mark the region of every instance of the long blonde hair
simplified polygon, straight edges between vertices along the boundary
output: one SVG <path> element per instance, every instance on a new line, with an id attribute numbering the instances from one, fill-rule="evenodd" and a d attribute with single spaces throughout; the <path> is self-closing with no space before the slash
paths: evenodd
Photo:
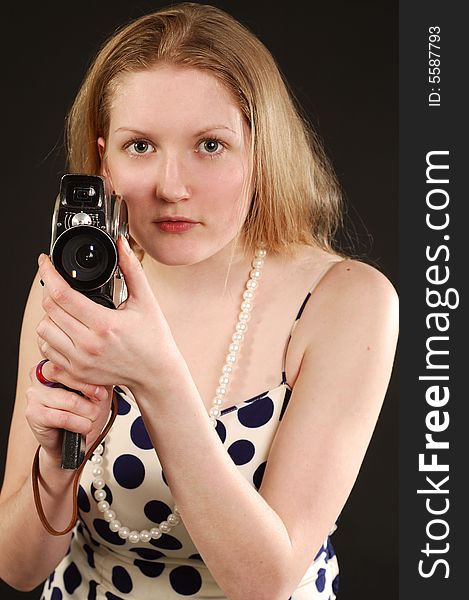
<path id="1" fill-rule="evenodd" d="M 251 133 L 252 187 L 254 191 L 247 216 L 240 232 L 243 238 L 245 252 L 253 252 L 261 240 L 269 252 L 290 254 L 303 244 L 342 254 L 333 247 L 334 237 L 341 223 L 342 199 L 339 185 L 318 137 L 302 115 L 271 54 L 257 37 L 227 13 L 213 6 L 190 3 L 181 3 L 141 17 L 118 30 L 103 46 L 89 69 L 67 118 L 68 167 L 72 172 L 99 173 L 101 164 L 97 143 L 98 136 L 107 137 L 111 99 L 119 76 L 128 72 L 145 70 L 160 64 L 202 69 L 216 77 L 234 97 L 249 126 Z"/>

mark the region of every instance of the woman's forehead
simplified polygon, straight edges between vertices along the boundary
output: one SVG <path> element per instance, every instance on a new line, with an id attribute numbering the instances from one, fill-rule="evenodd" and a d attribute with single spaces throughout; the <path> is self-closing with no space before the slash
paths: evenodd
<path id="1" fill-rule="evenodd" d="M 202 126 L 224 126 L 237 133 L 241 133 L 243 126 L 243 116 L 236 102 L 225 86 L 213 75 L 206 71 L 192 68 L 183 68 L 164 65 L 141 71 L 128 72 L 120 76 L 113 87 L 110 106 L 111 120 L 116 127 L 122 127 L 122 122 L 131 120 L 134 127 L 136 121 L 142 126 L 156 124 L 160 125 L 177 123 L 181 126 L 195 127 Z"/>

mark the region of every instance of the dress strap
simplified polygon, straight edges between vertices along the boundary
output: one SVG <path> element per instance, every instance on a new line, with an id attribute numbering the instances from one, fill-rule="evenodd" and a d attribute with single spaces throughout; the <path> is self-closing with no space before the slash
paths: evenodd
<path id="1" fill-rule="evenodd" d="M 282 384 L 287 383 L 286 378 L 286 358 L 289 345 L 291 338 L 296 327 L 300 319 L 306 305 L 314 290 L 319 284 L 328 272 L 337 264 L 349 259 L 342 259 L 326 266 L 325 268 L 308 291 L 305 298 L 302 303 L 292 326 L 290 333 L 284 352 L 282 366 Z"/>

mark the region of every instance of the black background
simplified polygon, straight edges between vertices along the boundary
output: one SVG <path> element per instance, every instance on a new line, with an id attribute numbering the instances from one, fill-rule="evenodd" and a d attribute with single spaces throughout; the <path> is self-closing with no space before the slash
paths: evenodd
<path id="1" fill-rule="evenodd" d="M 231 13 L 259 36 L 273 54 L 299 100 L 323 140 L 345 194 L 348 210 L 347 216 L 358 253 L 368 257 L 397 286 L 397 242 L 398 178 L 397 174 L 398 116 L 398 4 L 394 1 L 349 1 L 283 3 L 237 1 L 211 2 Z M 3 284 L 2 313 L 6 316 L 3 341 L 0 441 L 2 471 L 15 392 L 18 345 L 22 314 L 40 251 L 48 251 L 51 215 L 59 180 L 64 171 L 63 122 L 91 58 L 108 35 L 124 22 L 167 4 L 166 2 L 84 1 L 74 4 L 36 3 L 3 9 L 4 34 L 2 39 L 4 90 L 2 161 L 3 252 L 2 271 Z M 339 600 L 385 600 L 397 598 L 397 385 L 393 375 L 382 413 L 358 479 L 332 539 L 341 565 Z M 0 598 L 39 598 L 39 591 L 19 593 L 0 581 Z"/>

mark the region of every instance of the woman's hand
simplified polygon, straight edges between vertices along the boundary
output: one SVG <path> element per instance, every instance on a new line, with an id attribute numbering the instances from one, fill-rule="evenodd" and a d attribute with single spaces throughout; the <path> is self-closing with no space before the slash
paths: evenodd
<path id="1" fill-rule="evenodd" d="M 101 432 L 109 418 L 112 390 L 112 386 L 107 387 L 85 384 L 71 377 L 49 361 L 43 365 L 43 373 L 46 379 L 63 384 L 84 394 L 85 397 L 73 392 L 60 388 L 48 387 L 39 382 L 36 376 L 36 367 L 32 368 L 29 373 L 31 384 L 26 392 L 27 406 L 25 416 L 32 431 L 43 450 L 54 463 L 59 465 L 61 461 L 62 436 L 61 429 L 65 429 L 79 433 L 86 436 L 86 451 L 90 448 Z"/>
<path id="2" fill-rule="evenodd" d="M 58 273 L 46 255 L 41 255 L 39 262 L 39 272 L 44 285 L 43 307 L 46 314 L 37 327 L 38 342 L 41 353 L 63 371 L 68 377 L 91 384 L 108 386 L 118 384 L 127 386 L 131 390 L 154 378 L 170 377 L 172 366 L 182 359 L 163 313 L 150 287 L 142 266 L 122 236 L 118 239 L 119 266 L 124 276 L 128 291 L 128 298 L 115 310 L 99 305 L 71 287 Z"/>

